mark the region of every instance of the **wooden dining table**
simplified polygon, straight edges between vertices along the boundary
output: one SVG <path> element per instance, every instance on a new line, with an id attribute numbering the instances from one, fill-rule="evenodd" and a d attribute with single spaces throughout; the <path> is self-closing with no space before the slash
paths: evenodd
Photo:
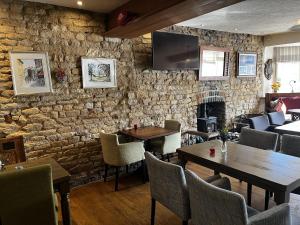
<path id="1" fill-rule="evenodd" d="M 222 153 L 220 149 L 222 144 L 219 140 L 215 140 L 177 149 L 179 159 L 183 167 L 189 160 L 203 166 L 246 182 L 272 192 L 274 193 L 274 199 L 277 204 L 285 203 L 289 202 L 290 197 L 290 193 L 300 189 L 300 158 L 287 155 L 278 152 L 263 150 L 231 142 L 228 142 L 228 149 L 226 153 Z M 215 154 L 210 154 L 210 148 L 215 148 Z"/>
<path id="2" fill-rule="evenodd" d="M 296 122 L 292 122 L 285 125 L 279 126 L 275 128 L 275 132 L 276 132 L 282 135 L 283 134 L 297 135 L 300 136 L 300 121 L 294 121 Z"/>
<path id="3" fill-rule="evenodd" d="M 157 127 L 142 127 L 144 128 L 130 129 L 125 129 L 120 131 L 121 134 L 128 136 L 145 141 L 152 139 L 153 139 L 166 136 L 177 133 L 178 131 L 166 129 L 167 128 Z"/>
<path id="4" fill-rule="evenodd" d="M 24 162 L 5 166 L 5 171 L 10 171 L 15 170 L 18 168 L 28 168 L 41 165 L 49 164 L 51 167 L 52 171 L 52 175 L 54 190 L 60 194 L 61 200 L 62 219 L 63 225 L 71 225 L 71 219 L 69 203 L 70 183 L 70 179 L 71 177 L 69 173 L 57 162 L 52 158 L 40 158 L 42 159 L 31 160 Z"/>

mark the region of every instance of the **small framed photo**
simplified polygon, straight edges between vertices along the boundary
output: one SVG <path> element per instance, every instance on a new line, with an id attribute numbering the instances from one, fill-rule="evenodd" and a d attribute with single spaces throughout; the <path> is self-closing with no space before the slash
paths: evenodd
<path id="1" fill-rule="evenodd" d="M 240 77 L 255 77 L 257 73 L 257 53 L 249 52 L 240 52 L 238 53 L 237 71 L 237 76 Z"/>
<path id="2" fill-rule="evenodd" d="M 115 87 L 117 86 L 116 73 L 116 59 L 94 58 L 82 57 L 82 68 L 83 84 L 83 88 L 110 88 Z"/>
<path id="3" fill-rule="evenodd" d="M 34 94 L 47 93 L 52 92 L 51 74 L 49 64 L 48 54 L 44 52 L 21 52 L 11 51 L 9 53 L 10 57 L 10 61 L 15 95 L 27 95 Z"/>

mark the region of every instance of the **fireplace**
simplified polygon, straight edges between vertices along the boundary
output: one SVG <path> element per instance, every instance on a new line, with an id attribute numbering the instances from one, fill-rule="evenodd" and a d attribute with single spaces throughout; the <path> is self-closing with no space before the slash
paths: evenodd
<path id="1" fill-rule="evenodd" d="M 221 92 L 216 90 L 211 90 L 202 94 L 197 108 L 197 130 L 203 132 L 209 133 L 210 132 L 214 132 L 225 127 L 226 122 L 226 118 L 225 103 L 224 98 Z"/>

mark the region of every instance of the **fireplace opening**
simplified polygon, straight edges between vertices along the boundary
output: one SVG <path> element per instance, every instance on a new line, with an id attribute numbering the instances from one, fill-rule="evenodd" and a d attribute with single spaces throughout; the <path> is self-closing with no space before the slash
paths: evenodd
<path id="1" fill-rule="evenodd" d="M 197 110 L 197 130 L 203 132 L 209 133 L 210 132 L 214 132 L 218 130 L 223 129 L 225 126 L 225 119 L 226 121 L 225 114 L 225 102 L 221 101 L 223 102 L 209 102 L 203 103 L 198 105 Z"/>

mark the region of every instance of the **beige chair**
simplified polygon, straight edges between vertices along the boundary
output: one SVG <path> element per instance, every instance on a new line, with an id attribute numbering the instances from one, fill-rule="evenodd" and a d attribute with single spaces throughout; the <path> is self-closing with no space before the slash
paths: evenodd
<path id="1" fill-rule="evenodd" d="M 55 209 L 55 204 L 52 180 L 51 169 L 50 165 L 44 165 L 35 167 L 11 171 L 4 171 L 0 173 L 0 224 L 7 225 L 57 225 L 57 215 Z"/>
<path id="2" fill-rule="evenodd" d="M 152 140 L 149 145 L 151 151 L 162 154 L 162 159 L 163 161 L 166 155 L 168 159 L 168 161 L 170 161 L 169 156 L 169 154 L 177 152 L 176 151 L 176 149 L 181 147 L 181 125 L 178 121 L 174 120 L 166 120 L 165 123 L 165 128 L 171 130 L 177 131 L 177 133 L 160 138 Z"/>
<path id="3" fill-rule="evenodd" d="M 100 137 L 102 146 L 102 150 L 105 164 L 105 171 L 104 180 L 106 181 L 108 169 L 108 166 L 112 166 L 116 168 L 115 177 L 115 191 L 118 191 L 119 173 L 119 168 L 125 166 L 141 161 L 144 168 L 144 146 L 143 142 L 141 142 L 119 143 L 119 139 L 116 134 L 112 134 L 100 133 Z"/>

